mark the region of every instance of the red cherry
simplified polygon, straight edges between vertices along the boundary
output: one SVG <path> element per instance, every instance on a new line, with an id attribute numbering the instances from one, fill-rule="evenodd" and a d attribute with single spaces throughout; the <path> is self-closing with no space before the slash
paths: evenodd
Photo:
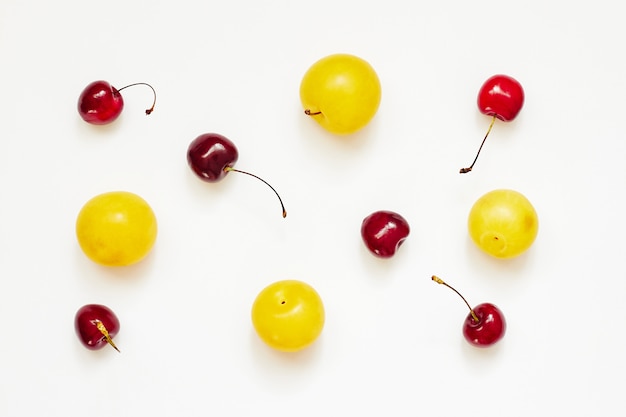
<path id="1" fill-rule="evenodd" d="M 490 303 L 482 303 L 473 308 L 474 316 L 470 313 L 466 318 L 463 327 L 463 333 L 467 341 L 471 344 L 480 347 L 486 347 L 494 344 L 504 336 L 506 328 L 506 322 L 503 314 L 498 307 Z"/>
<path id="2" fill-rule="evenodd" d="M 410 228 L 408 222 L 400 214 L 390 211 L 376 211 L 365 218 L 362 223 L 361 228 L 361 236 L 367 248 L 375 255 L 382 258 L 388 258 L 393 256 L 408 236 L 410 232 Z"/>
<path id="3" fill-rule="evenodd" d="M 470 167 L 461 169 L 459 173 L 466 173 L 471 171 L 478 158 L 479 154 L 494 124 L 496 119 L 506 122 L 512 121 L 518 114 L 523 106 L 525 97 L 523 88 L 519 82 L 510 76 L 499 74 L 491 77 L 483 84 L 478 93 L 477 104 L 480 112 L 493 118 L 481 144 L 474 160 Z"/>
<path id="4" fill-rule="evenodd" d="M 103 305 L 97 304 L 89 304 L 80 308 L 75 315 L 75 330 L 80 340 L 85 347 L 91 350 L 98 350 L 109 344 L 119 352 L 119 350 L 112 340 L 115 335 L 119 332 L 120 327 L 120 323 L 117 317 L 112 310 Z"/>
<path id="5" fill-rule="evenodd" d="M 189 145 L 187 155 L 188 162 L 194 173 L 204 181 L 209 182 L 217 182 L 224 178 L 229 171 L 238 160 L 238 151 L 234 143 L 222 135 L 215 133 L 207 133 L 199 136 Z"/>
<path id="6" fill-rule="evenodd" d="M 473 310 L 462 295 L 454 288 L 436 276 L 432 276 L 432 280 L 451 289 L 460 296 L 470 310 L 470 312 L 465 319 L 463 326 L 463 334 L 466 340 L 475 347 L 487 347 L 492 345 L 502 339 L 506 331 L 506 322 L 503 314 L 499 308 L 490 303 L 484 303 L 477 305 Z"/>
<path id="7" fill-rule="evenodd" d="M 82 92 L 79 97 L 78 104 L 78 111 L 80 116 L 88 123 L 98 125 L 102 125 L 110 123 L 117 119 L 124 107 L 124 101 L 120 92 L 126 88 L 137 85 L 145 85 L 152 89 L 154 96 L 154 100 L 151 107 L 144 112 L 149 115 L 153 110 L 156 102 L 156 93 L 153 87 L 146 83 L 136 83 L 117 89 L 107 82 L 101 80 L 90 83 Z"/>
<path id="8" fill-rule="evenodd" d="M 232 141 L 222 135 L 215 133 L 207 133 L 199 136 L 190 143 L 187 153 L 187 160 L 190 167 L 195 174 L 203 181 L 213 183 L 221 180 L 230 172 L 237 172 L 251 176 L 265 183 L 277 196 L 281 205 L 283 219 L 287 214 L 281 198 L 277 192 L 268 182 L 253 174 L 233 168 L 238 159 L 238 152 L 236 147 Z"/>
<path id="9" fill-rule="evenodd" d="M 479 91 L 477 102 L 480 112 L 486 115 L 495 117 L 505 122 L 512 121 L 518 114 L 524 103 L 524 91 L 520 83 L 512 77 L 500 74 L 492 76 L 484 83 Z"/>

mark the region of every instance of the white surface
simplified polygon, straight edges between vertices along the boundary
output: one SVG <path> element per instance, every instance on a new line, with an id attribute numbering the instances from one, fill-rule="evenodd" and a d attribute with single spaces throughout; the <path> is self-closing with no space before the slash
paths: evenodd
<path id="1" fill-rule="evenodd" d="M 0 96 L 0 318 L 0 416 L 100 416 L 431 415 L 438 416 L 621 415 L 625 365 L 624 247 L 626 163 L 623 41 L 626 36 L 619 2 L 487 1 L 229 1 L 112 1 L 106 2 L 4 0 L 0 5 L 0 44 L 3 86 Z M 303 115 L 298 96 L 300 77 L 315 60 L 333 52 L 351 52 L 371 62 L 382 80 L 383 98 L 378 115 L 366 129 L 350 138 L 332 137 Z M 78 210 L 91 196 L 118 188 L 138 193 L 152 205 L 160 225 L 154 252 L 140 265 L 119 269 L 102 268 L 89 261 L 78 248 L 73 229 Z M 279 354 L 262 345 L 251 327 L 250 310 L 254 297 L 266 284 L 290 277 L 311 283 L 323 297 L 327 312 L 326 328 L 314 347 L 297 354 Z M 466 235 L 466 215 L 481 194 L 500 186 L 519 190 L 532 201 L 540 217 L 539 237 L 529 252 L 509 262 L 481 255 Z M 203 184 L 187 169 L 186 147 L 198 134 L 214 131 L 228 136 L 240 149 L 238 167 L 262 176 L 280 191 L 289 214 L 282 220 L 277 200 L 267 187 L 246 176 L 231 174 L 220 184 Z M 514 76 L 524 85 L 527 102 L 515 122 L 496 124 L 473 173 L 460 175 L 458 169 L 470 163 L 490 120 L 476 110 L 476 94 L 484 79 L 498 72 Z M 149 81 L 159 93 L 154 114 L 143 115 L 152 98 L 148 88 L 125 89 L 126 108 L 114 125 L 101 129 L 82 122 L 75 109 L 81 88 L 100 78 L 118 86 Z M 494 349 L 477 350 L 464 343 L 460 328 L 467 309 L 454 293 L 429 281 L 436 273 L 463 292 L 472 305 L 488 300 L 502 307 L 509 324 L 507 335 Z M 376 209 L 393 209 L 408 218 L 412 233 L 395 258 L 382 262 L 367 252 L 359 237 L 360 220 Z M 73 314 L 82 304 L 104 302 L 117 313 L 123 326 L 115 341 L 123 352 L 84 350 L 73 332 Z"/>

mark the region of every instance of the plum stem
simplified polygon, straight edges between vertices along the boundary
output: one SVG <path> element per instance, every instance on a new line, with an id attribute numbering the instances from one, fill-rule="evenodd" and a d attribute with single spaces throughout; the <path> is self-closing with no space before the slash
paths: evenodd
<path id="1" fill-rule="evenodd" d="M 109 343 L 116 351 L 120 352 L 120 351 L 113 341 L 108 331 L 104 325 L 101 320 L 95 320 L 95 323 L 97 328 L 101 333 L 104 337 L 108 344 Z"/>
<path id="2" fill-rule="evenodd" d="M 286 219 L 287 213 L 284 206 L 284 205 L 280 196 L 276 190 L 266 181 L 260 177 L 251 173 L 233 168 L 233 167 L 228 166 L 224 168 L 225 173 L 226 172 L 237 172 L 239 173 L 248 175 L 257 179 L 266 184 L 275 194 L 277 196 L 281 206 L 282 210 L 282 217 Z"/>
<path id="3" fill-rule="evenodd" d="M 443 285 L 454 291 L 455 293 L 461 297 L 461 298 L 465 303 L 469 309 L 472 317 L 475 322 L 479 322 L 479 320 L 473 309 L 471 307 L 465 298 L 453 287 L 448 284 L 437 276 L 433 275 L 432 280 L 439 284 Z"/>
<path id="4" fill-rule="evenodd" d="M 487 131 L 475 157 L 475 158 L 470 167 L 460 169 L 460 173 L 466 173 L 471 172 L 473 168 L 485 143 L 486 140 L 489 135 L 490 131 L 491 131 L 497 117 L 494 115 Z"/>
<path id="5" fill-rule="evenodd" d="M 153 102 L 151 107 L 145 110 L 146 115 L 148 115 L 152 113 L 154 109 L 156 102 L 156 92 L 155 90 L 150 84 L 142 82 L 138 82 L 140 83 L 135 83 L 127 85 L 119 89 L 118 88 L 118 92 L 121 92 L 122 90 L 132 86 L 143 85 L 147 86 L 152 90 L 153 94 Z"/>
<path id="6" fill-rule="evenodd" d="M 318 115 L 322 113 L 321 111 L 313 112 L 309 109 L 307 109 L 303 112 L 307 115 L 310 116 Z"/>

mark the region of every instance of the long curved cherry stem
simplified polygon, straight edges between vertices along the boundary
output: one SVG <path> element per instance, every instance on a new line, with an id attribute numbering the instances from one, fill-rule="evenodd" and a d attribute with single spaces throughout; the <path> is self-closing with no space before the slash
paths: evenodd
<path id="1" fill-rule="evenodd" d="M 433 275 L 432 280 L 439 284 L 443 285 L 449 288 L 455 292 L 456 294 L 460 296 L 467 306 L 474 321 L 478 322 L 479 320 L 477 316 L 474 311 L 464 297 L 453 287 L 448 284 L 437 276 Z"/>
<path id="2" fill-rule="evenodd" d="M 120 352 L 120 351 L 111 338 L 108 331 L 104 325 L 101 320 L 95 320 L 95 324 L 97 328 L 101 333 L 109 345 L 110 344 L 116 351 Z"/>
<path id="3" fill-rule="evenodd" d="M 154 97 L 153 102 L 151 107 L 145 110 L 146 115 L 148 115 L 152 113 L 154 109 L 156 102 L 156 92 L 155 90 L 150 84 L 142 82 L 138 82 L 140 83 L 135 83 L 127 85 L 117 90 L 119 92 L 126 88 L 139 85 L 143 85 L 147 86 L 152 90 L 153 94 Z"/>
<path id="4" fill-rule="evenodd" d="M 466 173 L 471 172 L 473 168 L 483 147 L 488 136 L 490 132 L 491 131 L 496 119 L 496 116 L 493 116 L 492 120 L 487 131 L 485 136 L 480 146 L 475 158 L 470 167 L 460 169 L 460 173 Z"/>
<path id="5" fill-rule="evenodd" d="M 257 179 L 266 184 L 275 194 L 277 196 L 281 206 L 282 210 L 282 217 L 286 219 L 287 213 L 284 206 L 284 205 L 280 196 L 276 190 L 266 181 L 258 176 L 248 172 L 239 170 L 228 166 L 223 170 L 226 172 L 237 172 L 239 173 L 248 175 Z"/>

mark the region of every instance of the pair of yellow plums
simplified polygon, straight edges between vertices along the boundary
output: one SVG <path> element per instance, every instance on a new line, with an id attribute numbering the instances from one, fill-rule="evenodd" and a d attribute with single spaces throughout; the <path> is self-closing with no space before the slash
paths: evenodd
<path id="1" fill-rule="evenodd" d="M 369 63 L 358 57 L 347 54 L 334 54 L 323 58 L 312 65 L 305 74 L 300 85 L 300 97 L 306 113 L 312 117 L 329 132 L 340 134 L 353 133 L 364 127 L 376 115 L 381 99 L 381 84 L 376 72 Z M 518 256 L 531 246 L 536 237 L 538 229 L 538 220 L 536 211 L 527 198 L 517 191 L 502 189 L 489 192 L 476 201 L 469 214 L 468 227 L 471 238 L 484 252 L 499 258 L 510 258 Z"/>
<path id="2" fill-rule="evenodd" d="M 123 191 L 114 191 L 98 195 L 89 200 L 81 209 L 76 220 L 76 235 L 81 248 L 88 258 L 98 264 L 111 267 L 118 267 L 132 265 L 144 259 L 152 249 L 157 237 L 157 220 L 152 208 L 144 199 L 134 193 Z M 283 351 L 295 351 L 303 349 L 315 341 L 321 332 L 325 321 L 325 312 L 321 297 L 309 284 L 296 280 L 282 280 L 269 285 L 260 292 L 254 302 L 252 309 L 252 322 L 260 338 L 271 347 Z"/>
<path id="3" fill-rule="evenodd" d="M 271 284 L 261 291 L 254 302 L 252 310 L 252 320 L 257 333 L 265 343 L 276 349 L 284 351 L 298 351 L 312 344 L 321 333 L 324 325 L 324 307 L 321 299 L 317 292 L 307 284 L 297 280 L 285 280 Z M 468 217 L 468 228 L 471 238 L 478 247 L 488 254 L 498 258 L 513 258 L 525 252 L 535 240 L 538 230 L 538 219 L 536 211 L 528 199 L 516 190 L 498 189 L 487 193 L 478 199 L 472 207 Z"/>

